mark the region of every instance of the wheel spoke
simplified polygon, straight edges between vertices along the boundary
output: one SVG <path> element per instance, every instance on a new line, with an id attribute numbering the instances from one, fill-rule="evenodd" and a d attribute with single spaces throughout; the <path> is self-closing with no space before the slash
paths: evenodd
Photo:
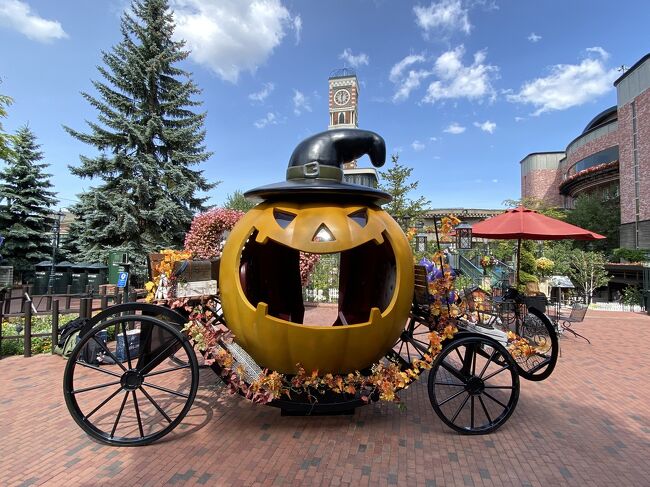
<path id="1" fill-rule="evenodd" d="M 124 366 L 111 351 L 107 348 L 106 344 L 105 344 L 94 335 L 91 336 L 93 337 L 91 337 L 109 356 L 122 370 L 126 372 L 127 370 Z"/>
<path id="2" fill-rule="evenodd" d="M 486 391 L 483 392 L 483 393 L 492 400 L 500 405 L 505 409 L 507 409 L 507 405 L 503 404 L 503 403 L 494 397 Z"/>
<path id="3" fill-rule="evenodd" d="M 140 389 L 145 396 L 163 416 L 167 421 L 169 423 L 173 422 L 170 418 L 159 405 L 146 391 L 141 385 Z"/>
<path id="4" fill-rule="evenodd" d="M 438 404 L 439 407 L 454 399 L 465 392 L 466 392 L 464 388 L 461 392 L 460 390 L 459 392 L 454 394 Z"/>
<path id="5" fill-rule="evenodd" d="M 125 394 L 117 416 L 111 432 L 110 437 L 113 438 L 116 430 L 127 400 L 128 396 L 128 391 L 125 391 Z"/>
<path id="6" fill-rule="evenodd" d="M 75 363 L 84 367 L 92 369 L 103 373 L 117 377 L 121 377 L 121 375 L 116 373 L 115 372 L 100 368 L 100 367 L 77 360 Z"/>
<path id="7" fill-rule="evenodd" d="M 179 370 L 188 368 L 191 366 L 188 364 L 180 366 L 170 368 L 159 371 L 153 372 L 146 374 L 142 375 L 145 377 L 149 377 L 162 374 Z"/>
<path id="8" fill-rule="evenodd" d="M 478 398 L 484 412 L 484 413 L 486 416 L 490 425 L 494 423 L 493 422 L 485 405 L 481 396 L 479 394 Z"/>
<path id="9" fill-rule="evenodd" d="M 85 392 L 102 388 L 114 385 L 120 384 L 120 381 L 113 381 L 113 382 L 96 385 L 71 391 L 71 394 L 77 394 Z"/>
<path id="10" fill-rule="evenodd" d="M 495 389 L 507 389 L 511 390 L 515 388 L 512 386 L 499 386 L 485 385 L 484 388 Z"/>
<path id="11" fill-rule="evenodd" d="M 186 394 L 181 393 L 164 387 L 144 382 L 143 381 L 143 385 L 145 385 L 148 387 L 172 394 L 181 397 L 188 399 L 186 398 L 190 397 Z"/>
<path id="12" fill-rule="evenodd" d="M 506 365 L 494 372 L 482 379 L 485 381 L 486 381 L 491 378 L 492 378 L 505 370 L 510 369 L 510 365 L 508 364 L 506 364 Z"/>
<path id="13" fill-rule="evenodd" d="M 151 370 L 158 364 L 158 360 L 166 355 L 173 346 L 175 346 L 178 341 L 177 339 L 174 339 L 152 360 L 145 366 L 140 370 L 141 374 L 148 374 L 150 370 Z"/>
<path id="14" fill-rule="evenodd" d="M 471 396 L 468 394 L 464 401 L 461 404 L 456 411 L 454 415 L 451 420 L 451 423 L 455 424 L 455 421 L 461 411 L 467 403 Z"/>
<path id="15" fill-rule="evenodd" d="M 139 406 L 136 395 L 135 390 L 132 391 L 132 396 L 136 413 L 140 435 L 141 438 L 144 438 L 144 434 L 143 427 L 140 414 Z"/>
<path id="16" fill-rule="evenodd" d="M 89 413 L 87 415 L 83 416 L 83 420 L 85 421 L 113 398 L 123 389 L 120 387 L 107 398 L 103 401 L 97 406 Z"/>
<path id="17" fill-rule="evenodd" d="M 454 350 L 458 356 L 461 363 L 462 365 L 464 358 L 463 360 L 463 356 L 461 355 L 458 347 L 457 346 Z"/>
<path id="18" fill-rule="evenodd" d="M 475 398 L 472 394 L 470 402 L 470 420 L 471 422 L 470 427 L 473 431 L 475 422 L 474 423 L 475 403 Z"/>
<path id="19" fill-rule="evenodd" d="M 125 351 L 126 356 L 129 369 L 132 369 L 131 359 L 130 352 L 130 348 L 127 336 L 126 329 L 126 322 L 122 322 L 122 332 Z"/>
<path id="20" fill-rule="evenodd" d="M 441 362 L 441 366 L 455 377 L 464 383 L 468 382 L 467 381 L 466 377 L 463 376 L 461 372 L 457 370 L 450 364 L 449 364 L 443 360 Z"/>
<path id="21" fill-rule="evenodd" d="M 497 351 L 498 350 L 494 349 L 493 350 L 488 360 L 487 361 L 478 377 L 482 379 L 483 375 L 487 369 Z"/>
<path id="22" fill-rule="evenodd" d="M 466 385 L 464 384 L 455 383 L 449 382 L 445 382 L 435 381 L 434 383 L 435 385 L 448 386 L 456 386 L 463 387 Z"/>

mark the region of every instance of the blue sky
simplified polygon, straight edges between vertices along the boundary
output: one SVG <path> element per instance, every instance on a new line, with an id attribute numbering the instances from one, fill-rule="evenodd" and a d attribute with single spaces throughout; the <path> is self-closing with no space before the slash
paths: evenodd
<path id="1" fill-rule="evenodd" d="M 630 66 L 650 50 L 642 41 L 650 16 L 648 1 L 547 1 L 451 0 L 414 2 L 378 0 L 312 2 L 283 0 L 172 0 L 179 35 L 193 51 L 184 66 L 202 89 L 203 108 L 207 111 L 207 146 L 215 155 L 202 166 L 208 179 L 223 181 L 211 194 L 211 203 L 220 204 L 229 193 L 284 179 L 287 161 L 297 142 L 328 127 L 327 81 L 330 71 L 344 66 L 355 67 L 360 82 L 359 127 L 376 131 L 385 138 L 389 153 L 399 153 L 401 162 L 413 168 L 413 177 L 420 182 L 418 192 L 430 199 L 433 207 L 501 208 L 503 199 L 520 197 L 519 161 L 530 152 L 563 149 L 597 113 L 617 102 L 613 84 L 621 65 Z M 92 154 L 92 149 L 66 135 L 61 125 L 84 130 L 85 120 L 94 121 L 97 115 L 79 93 L 92 90 L 91 80 L 99 78 L 100 53 L 118 43 L 120 14 L 130 3 L 123 0 L 0 0 L 0 43 L 2 51 L 0 92 L 15 98 L 4 126 L 10 131 L 28 123 L 41 142 L 63 208 L 73 203 L 77 194 L 93 184 L 69 175 L 68 165 L 78 165 L 79 154 Z M 359 164 L 370 165 L 366 157 Z"/>

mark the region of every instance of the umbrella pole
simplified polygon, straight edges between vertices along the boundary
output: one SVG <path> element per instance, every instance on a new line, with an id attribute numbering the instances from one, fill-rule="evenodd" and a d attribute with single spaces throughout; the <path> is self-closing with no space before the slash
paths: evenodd
<path id="1" fill-rule="evenodd" d="M 519 287 L 520 281 L 520 265 L 521 245 L 521 239 L 518 239 L 517 248 L 517 258 L 516 277 L 516 281 L 515 286 L 518 290 Z"/>

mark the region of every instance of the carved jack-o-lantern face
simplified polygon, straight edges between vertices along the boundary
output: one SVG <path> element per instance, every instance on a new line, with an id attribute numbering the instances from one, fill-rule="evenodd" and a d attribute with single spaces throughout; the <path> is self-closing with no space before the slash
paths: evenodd
<path id="1" fill-rule="evenodd" d="M 347 372 L 364 368 L 375 362 L 392 347 L 403 328 L 410 308 L 413 294 L 413 263 L 411 249 L 399 225 L 385 212 L 378 207 L 330 202 L 304 203 L 286 201 L 262 203 L 247 213 L 235 226 L 226 243 L 222 256 L 220 275 L 220 289 L 225 317 L 238 342 L 261 366 L 284 373 L 294 373 L 298 362 L 308 370 L 318 369 L 322 372 Z M 335 324 L 302 325 L 304 312 L 299 264 L 299 252 L 339 255 L 339 289 L 338 318 Z"/>

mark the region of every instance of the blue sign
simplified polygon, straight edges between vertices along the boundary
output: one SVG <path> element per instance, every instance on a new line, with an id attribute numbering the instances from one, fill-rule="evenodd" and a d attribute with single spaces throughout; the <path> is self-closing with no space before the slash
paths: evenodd
<path id="1" fill-rule="evenodd" d="M 127 272 L 121 272 L 118 274 L 118 278 L 117 287 L 120 288 L 125 288 L 127 284 L 129 273 Z"/>

